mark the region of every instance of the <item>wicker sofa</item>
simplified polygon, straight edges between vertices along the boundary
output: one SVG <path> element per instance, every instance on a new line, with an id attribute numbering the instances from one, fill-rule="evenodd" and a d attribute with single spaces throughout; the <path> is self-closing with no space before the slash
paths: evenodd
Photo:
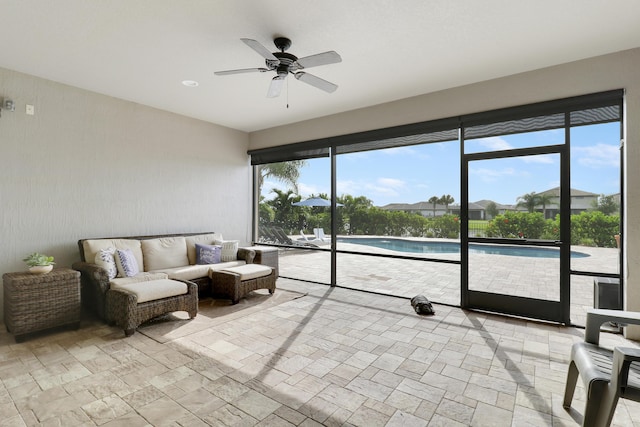
<path id="1" fill-rule="evenodd" d="M 196 264 L 195 243 L 212 244 L 223 239 L 220 234 L 209 232 L 201 233 L 192 233 L 89 239 L 80 239 L 78 243 L 81 261 L 73 264 L 72 268 L 81 273 L 82 297 L 83 306 L 103 320 L 108 321 L 106 302 L 108 290 L 114 285 L 169 279 L 191 282 L 197 284 L 199 296 L 209 296 L 211 292 L 211 282 L 209 271 L 253 263 L 255 256 L 254 249 L 238 247 L 235 260 L 213 264 Z M 104 248 L 129 249 L 135 256 L 140 272 L 134 276 L 110 278 L 107 270 L 96 263 L 98 253 Z"/>

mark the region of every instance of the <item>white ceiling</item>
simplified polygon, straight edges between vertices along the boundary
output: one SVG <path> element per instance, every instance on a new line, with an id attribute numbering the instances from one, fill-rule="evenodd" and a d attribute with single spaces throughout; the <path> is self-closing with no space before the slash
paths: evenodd
<path id="1" fill-rule="evenodd" d="M 0 0 L 0 67 L 13 70 L 249 132 L 364 107 L 457 86 L 640 46 L 640 0 L 541 0 L 529 1 L 499 0 L 251 0 L 111 0 L 98 2 L 83 0 Z M 240 41 L 241 37 L 255 39 L 274 52 L 273 36 L 286 36 L 294 41 L 288 52 L 301 57 L 330 50 L 338 51 L 344 61 L 307 70 L 340 86 L 330 95 L 291 77 L 280 98 L 270 99 L 265 97 L 272 73 L 214 76 L 213 71 L 264 66 L 264 59 Z M 180 82 L 187 79 L 199 81 L 197 88 L 184 87 Z"/>

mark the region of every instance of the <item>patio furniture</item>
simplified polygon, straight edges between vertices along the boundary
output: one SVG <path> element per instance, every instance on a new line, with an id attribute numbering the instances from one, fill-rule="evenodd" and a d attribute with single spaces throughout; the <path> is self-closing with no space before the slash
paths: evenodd
<path id="1" fill-rule="evenodd" d="M 259 242 L 264 243 L 279 243 L 278 238 L 273 232 L 270 227 L 266 226 L 260 226 L 259 229 Z"/>
<path id="2" fill-rule="evenodd" d="M 246 248 L 255 252 L 254 263 L 268 266 L 273 267 L 275 271 L 276 280 L 279 276 L 279 255 L 278 248 L 265 246 L 251 246 L 251 247 Z"/>
<path id="3" fill-rule="evenodd" d="M 330 242 L 331 239 L 325 235 L 324 230 L 323 228 L 314 228 L 314 234 L 316 239 L 321 241 L 324 242 Z"/>
<path id="4" fill-rule="evenodd" d="M 268 289 L 269 293 L 273 294 L 276 288 L 276 273 L 274 268 L 257 264 L 247 264 L 247 265 L 209 272 L 212 280 L 212 292 L 214 296 L 220 296 L 232 299 L 232 304 L 237 304 L 240 298 L 244 297 L 250 292 L 260 289 Z"/>
<path id="5" fill-rule="evenodd" d="M 266 236 L 272 236 L 268 239 L 264 240 L 268 240 L 263 243 L 273 243 L 282 245 L 295 246 L 306 247 L 317 246 L 303 241 L 295 241 L 290 238 L 281 227 L 263 227 L 262 230 L 267 233 Z"/>
<path id="6" fill-rule="evenodd" d="M 578 376 L 582 378 L 586 391 L 586 401 L 582 426 L 609 426 L 614 414 L 617 402 L 620 397 L 640 402 L 640 349 L 627 347 L 617 347 L 611 350 L 599 346 L 599 337 L 601 325 L 606 322 L 640 324 L 640 313 L 625 311 L 601 309 L 588 309 L 584 341 L 573 344 L 567 378 L 563 406 L 568 409 L 572 402 Z"/>
<path id="7" fill-rule="evenodd" d="M 5 273 L 3 277 L 4 301 L 4 322 L 7 330 L 14 334 L 16 342 L 21 342 L 28 334 L 59 326 L 69 325 L 78 329 L 81 318 L 81 308 L 80 273 L 67 268 L 57 268 L 46 274 L 35 274 L 27 272 Z"/>
<path id="8" fill-rule="evenodd" d="M 144 282 L 134 282 L 110 288 L 106 294 L 106 314 L 108 323 L 117 325 L 123 329 L 126 336 L 131 336 L 141 324 L 156 317 L 176 311 L 184 311 L 188 313 L 191 320 L 198 314 L 198 285 L 190 281 L 184 280 L 161 279 Z"/>
<path id="9" fill-rule="evenodd" d="M 81 272 L 82 304 L 101 319 L 106 320 L 106 294 L 113 283 L 134 281 L 141 282 L 162 279 L 187 280 L 197 284 L 201 296 L 210 295 L 211 281 L 208 274 L 210 269 L 219 269 L 252 263 L 256 253 L 243 247 L 237 247 L 236 255 L 225 261 L 214 264 L 198 264 L 196 245 L 230 244 L 231 249 L 235 246 L 234 241 L 224 241 L 220 233 L 208 232 L 140 236 L 116 237 L 78 240 L 78 244 L 81 261 L 73 263 L 72 268 Z M 131 276 L 117 269 L 115 263 L 115 251 L 130 249 L 137 265 L 138 273 Z"/>
<path id="10" fill-rule="evenodd" d="M 308 236 L 305 235 L 303 230 L 301 230 L 301 240 L 304 244 L 316 246 L 329 244 L 325 241 L 317 238 L 317 237 L 311 240 L 306 237 Z"/>

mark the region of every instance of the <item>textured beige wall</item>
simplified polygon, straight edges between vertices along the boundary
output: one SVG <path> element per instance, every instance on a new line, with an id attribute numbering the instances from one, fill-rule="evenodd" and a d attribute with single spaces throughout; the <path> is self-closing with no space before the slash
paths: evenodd
<path id="1" fill-rule="evenodd" d="M 626 141 L 626 231 L 624 242 L 626 249 L 626 292 L 625 299 L 628 309 L 640 312 L 640 81 L 640 48 L 566 64 L 415 97 L 372 107 L 256 132 L 250 134 L 250 148 L 254 149 L 392 126 L 460 115 L 464 114 L 621 88 L 626 89 L 625 125 Z M 640 340 L 640 328 L 635 328 L 629 336 Z"/>
<path id="2" fill-rule="evenodd" d="M 0 124 L 0 206 L 2 231 L 0 237 L 0 274 L 26 269 L 22 259 L 34 250 L 55 256 L 58 266 L 68 266 L 79 258 L 76 241 L 81 238 L 204 231 L 221 231 L 224 237 L 250 241 L 251 183 L 247 157 L 248 137 L 245 133 L 0 68 L 0 96 L 12 99 L 16 105 L 16 112 L 1 111 Z M 35 116 L 25 115 L 25 104 L 35 105 Z"/>

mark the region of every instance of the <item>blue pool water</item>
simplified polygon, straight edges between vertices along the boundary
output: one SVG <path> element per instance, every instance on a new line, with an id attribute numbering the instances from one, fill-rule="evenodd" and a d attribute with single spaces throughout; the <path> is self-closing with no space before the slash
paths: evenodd
<path id="1" fill-rule="evenodd" d="M 431 254 L 460 253 L 460 244 L 456 242 L 424 241 L 418 241 L 388 238 L 339 238 L 338 242 L 357 244 L 369 246 L 401 252 Z M 473 243 L 469 245 L 469 253 L 482 254 L 491 254 L 513 256 L 518 256 L 540 258 L 559 258 L 559 250 L 554 248 L 538 247 L 507 246 L 503 245 L 476 244 Z M 571 258 L 579 258 L 588 257 L 589 255 L 584 253 L 571 251 Z"/>

